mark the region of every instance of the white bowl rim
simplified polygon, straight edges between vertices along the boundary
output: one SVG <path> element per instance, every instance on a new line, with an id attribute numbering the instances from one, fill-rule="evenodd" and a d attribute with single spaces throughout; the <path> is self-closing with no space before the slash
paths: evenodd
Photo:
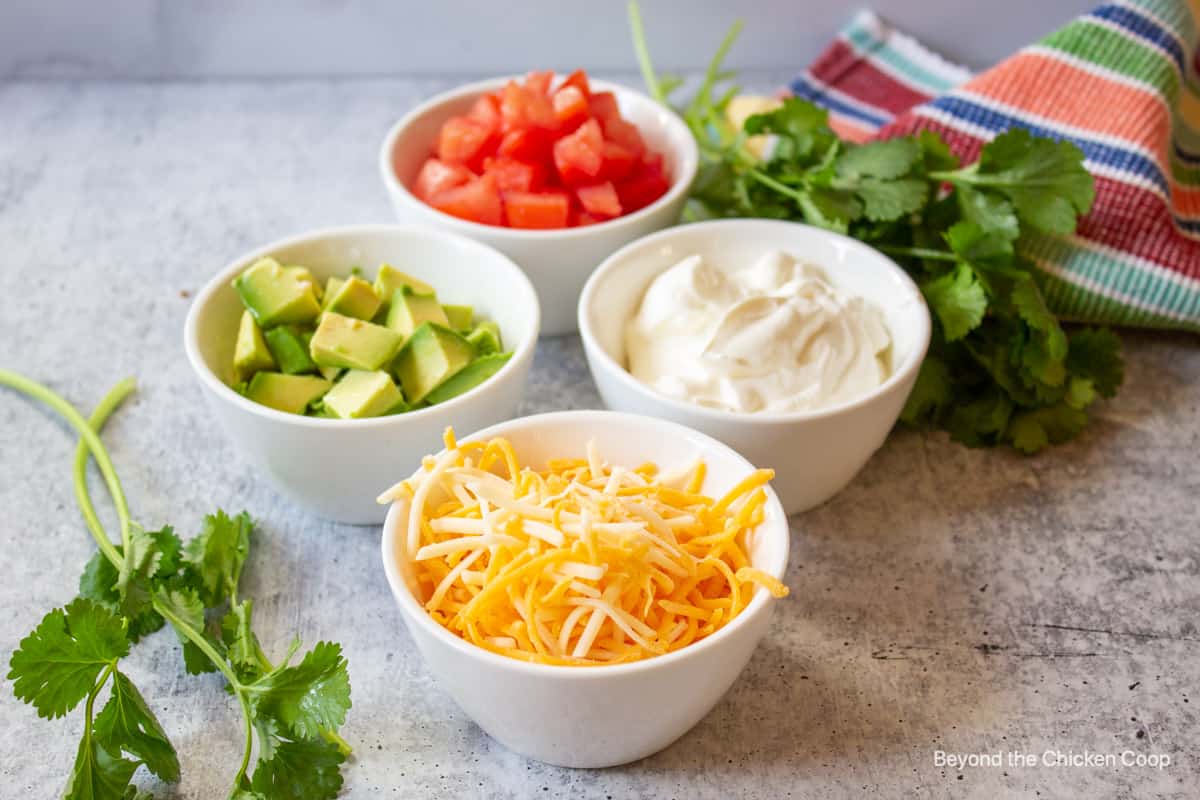
<path id="1" fill-rule="evenodd" d="M 615 373 L 626 387 L 677 412 L 691 414 L 719 423 L 773 424 L 823 419 L 866 405 L 905 381 L 921 367 L 929 345 L 932 325 L 927 305 L 915 282 L 898 264 L 881 252 L 854 238 L 801 222 L 756 218 L 712 220 L 676 225 L 639 238 L 614 252 L 594 270 L 583 289 L 577 311 L 579 332 L 585 348 Z M 882 384 L 857 398 L 815 410 L 784 412 L 736 412 L 712 408 L 675 399 L 659 393 L 636 378 L 601 346 L 592 328 L 589 310 L 600 301 L 598 286 L 606 274 L 618 268 L 631 251 L 650 246 L 664 239 L 700 228 L 718 230 L 733 236 L 738 228 L 753 227 L 788 228 L 797 226 L 824 235 L 883 263 L 911 292 L 925 313 L 919 314 L 918 342 L 901 365 L 895 368 Z"/>
<path id="2" fill-rule="evenodd" d="M 773 599 L 764 587 L 756 586 L 751 600 L 733 620 L 708 637 L 672 652 L 632 662 L 610 665 L 561 665 L 532 663 L 494 653 L 478 646 L 452 633 L 434 620 L 412 594 L 399 571 L 395 558 L 396 533 L 401 527 L 401 522 L 392 520 L 402 503 L 394 500 L 384 523 L 381 538 L 381 554 L 388 583 L 404 614 L 459 653 L 496 666 L 535 676 L 574 679 L 591 679 L 609 675 L 618 676 L 667 667 L 679 661 L 696 657 L 719 645 L 751 619 L 769 611 Z M 699 431 L 677 423 L 652 417 L 606 410 L 569 410 L 530 415 L 498 423 L 460 438 L 460 442 L 502 435 L 507 431 L 562 420 L 603 420 L 621 424 L 654 425 L 695 440 L 743 465 L 748 472 L 756 469 L 747 459 L 720 441 Z M 790 523 L 772 486 L 766 484 L 766 505 L 772 509 L 771 524 L 764 520 L 757 532 L 766 532 L 781 539 L 784 547 L 779 563 L 760 568 L 779 580 L 784 578 L 790 556 Z"/>
<path id="3" fill-rule="evenodd" d="M 525 273 L 509 258 L 492 247 L 454 232 L 417 224 L 384 223 L 337 226 L 315 229 L 277 240 L 237 257 L 218 272 L 195 296 L 185 322 L 185 350 L 192 369 L 205 384 L 220 397 L 251 413 L 271 419 L 314 428 L 350 427 L 363 428 L 400 424 L 453 408 L 479 392 L 486 391 L 489 384 L 513 372 L 521 360 L 531 354 L 537 343 L 540 325 L 540 309 L 535 290 Z M 455 397 L 432 406 L 402 413 L 377 417 L 344 419 L 316 417 L 287 413 L 252 401 L 235 391 L 217 376 L 201 356 L 198 330 L 200 310 L 248 264 L 285 248 L 331 238 L 380 235 L 381 234 L 417 235 L 433 239 L 441 239 L 458 246 L 476 250 L 493 260 L 488 269 L 499 267 L 507 271 L 507 278 L 513 282 L 522 298 L 515 301 L 532 309 L 531 324 L 520 341 L 511 347 L 512 355 L 499 371 L 477 386 Z"/>
<path id="4" fill-rule="evenodd" d="M 418 117 L 442 105 L 469 95 L 477 95 L 503 87 L 508 81 L 523 79 L 523 74 L 481 80 L 462 85 L 438 94 L 418 105 L 394 123 L 384 138 L 379 157 L 379 164 L 383 181 L 388 188 L 401 194 L 406 200 L 419 205 L 446 223 L 458 224 L 473 232 L 486 231 L 490 234 L 515 241 L 539 241 L 559 237 L 567 239 L 585 236 L 597 230 L 608 230 L 621 222 L 637 222 L 688 193 L 699 169 L 699 150 L 692 133 L 674 110 L 639 91 L 620 84 L 589 78 L 589 83 L 603 91 L 618 91 L 634 96 L 647 103 L 656 105 L 665 111 L 669 126 L 684 145 L 679 154 L 679 175 L 674 178 L 668 191 L 652 203 L 633 213 L 585 226 L 556 229 L 517 229 L 504 226 L 483 224 L 453 216 L 440 211 L 414 195 L 395 173 L 392 167 L 392 153 L 399 137 Z"/>

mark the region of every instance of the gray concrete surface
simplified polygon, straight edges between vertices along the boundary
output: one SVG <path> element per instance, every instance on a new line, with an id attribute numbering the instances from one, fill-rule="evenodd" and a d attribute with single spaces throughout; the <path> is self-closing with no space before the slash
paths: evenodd
<path id="1" fill-rule="evenodd" d="M 1200 776 L 1200 545 L 1199 541 L 1200 351 L 1193 336 L 1127 334 L 1128 385 L 1081 440 L 1036 458 L 964 449 L 939 436 L 898 431 L 844 494 L 796 520 L 789 581 L 794 591 L 744 675 L 711 715 L 673 747 L 640 763 L 602 771 L 567 771 L 529 762 L 492 743 L 439 691 L 404 631 L 379 567 L 377 531 L 322 523 L 287 507 L 238 457 L 205 410 L 182 351 L 181 330 L 190 292 L 244 249 L 305 228 L 389 218 L 373 160 L 379 139 L 394 117 L 448 81 L 409 81 L 128 85 L 0 84 L 0 364 L 46 380 L 76 403 L 89 408 L 119 376 L 137 375 L 141 390 L 105 432 L 137 518 L 152 526 L 170 522 L 189 535 L 213 508 L 248 509 L 261 523 L 246 581 L 268 649 L 278 653 L 295 630 L 309 643 L 328 637 L 346 645 L 355 705 L 343 732 L 358 750 L 346 773 L 346 797 L 820 798 L 899 797 L 1195 797 Z M 0 661 L 51 606 L 69 601 L 91 546 L 74 506 L 69 478 L 72 437 L 48 412 L 10 393 L 0 393 L 0 532 L 5 572 L 0 584 Z M 172 788 L 142 779 L 159 797 L 219 799 L 237 763 L 240 722 L 217 678 L 184 675 L 173 636 L 164 631 L 137 648 L 129 668 L 181 752 L 184 779 Z M 14 699 L 8 680 L 0 688 L 0 797 L 50 797 L 60 790 L 77 738 L 79 717 L 45 723 Z M 576 338 L 542 342 L 523 411 L 599 406 Z M 1166 768 L 1040 765 L 1045 752 L 1169 754 Z M 936 766 L 935 751 L 1033 754 L 1038 765 L 956 769 Z M 782 76 L 759 76 L 764 88 Z"/>

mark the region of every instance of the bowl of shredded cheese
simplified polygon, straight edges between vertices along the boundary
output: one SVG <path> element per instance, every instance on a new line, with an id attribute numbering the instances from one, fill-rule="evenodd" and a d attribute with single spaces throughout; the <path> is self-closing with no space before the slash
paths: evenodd
<path id="1" fill-rule="evenodd" d="M 727 446 L 690 428 L 657 419 L 603 411 L 575 411 L 539 415 L 505 422 L 459 440 L 447 430 L 444 450 L 379 498 L 392 504 L 383 531 L 382 554 L 386 574 L 407 626 L 437 681 L 487 733 L 517 753 L 559 766 L 602 767 L 638 760 L 668 746 L 705 716 L 738 676 L 767 629 L 775 599 L 789 593 L 782 582 L 789 545 L 786 515 L 769 484 L 773 472 L 756 468 Z"/>

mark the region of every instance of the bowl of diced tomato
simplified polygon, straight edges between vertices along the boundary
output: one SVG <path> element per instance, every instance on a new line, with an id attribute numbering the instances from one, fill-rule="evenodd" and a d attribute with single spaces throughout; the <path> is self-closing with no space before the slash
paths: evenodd
<path id="1" fill-rule="evenodd" d="M 577 331 L 576 307 L 583 285 L 595 267 L 621 246 L 678 221 L 699 162 L 695 140 L 679 115 L 644 94 L 576 72 L 559 79 L 551 71 L 478 82 L 439 95 L 417 107 L 392 127 L 381 148 L 380 169 L 397 215 L 402 221 L 430 224 L 464 234 L 504 252 L 526 272 L 537 291 L 543 312 L 542 332 L 551 335 Z"/>

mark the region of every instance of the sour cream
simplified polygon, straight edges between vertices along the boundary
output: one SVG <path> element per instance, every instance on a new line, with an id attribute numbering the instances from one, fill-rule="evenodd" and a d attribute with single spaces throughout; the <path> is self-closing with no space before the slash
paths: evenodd
<path id="1" fill-rule="evenodd" d="M 658 276 L 646 290 L 637 313 L 626 325 L 624 333 L 629 370 L 636 378 L 665 396 L 716 409 L 745 413 L 811 411 L 858 399 L 886 381 L 890 371 L 891 338 L 880 310 L 860 297 L 848 297 L 837 289 L 819 267 L 801 263 L 787 253 L 772 250 L 741 271 L 724 272 L 697 255 L 688 256 Z"/>

